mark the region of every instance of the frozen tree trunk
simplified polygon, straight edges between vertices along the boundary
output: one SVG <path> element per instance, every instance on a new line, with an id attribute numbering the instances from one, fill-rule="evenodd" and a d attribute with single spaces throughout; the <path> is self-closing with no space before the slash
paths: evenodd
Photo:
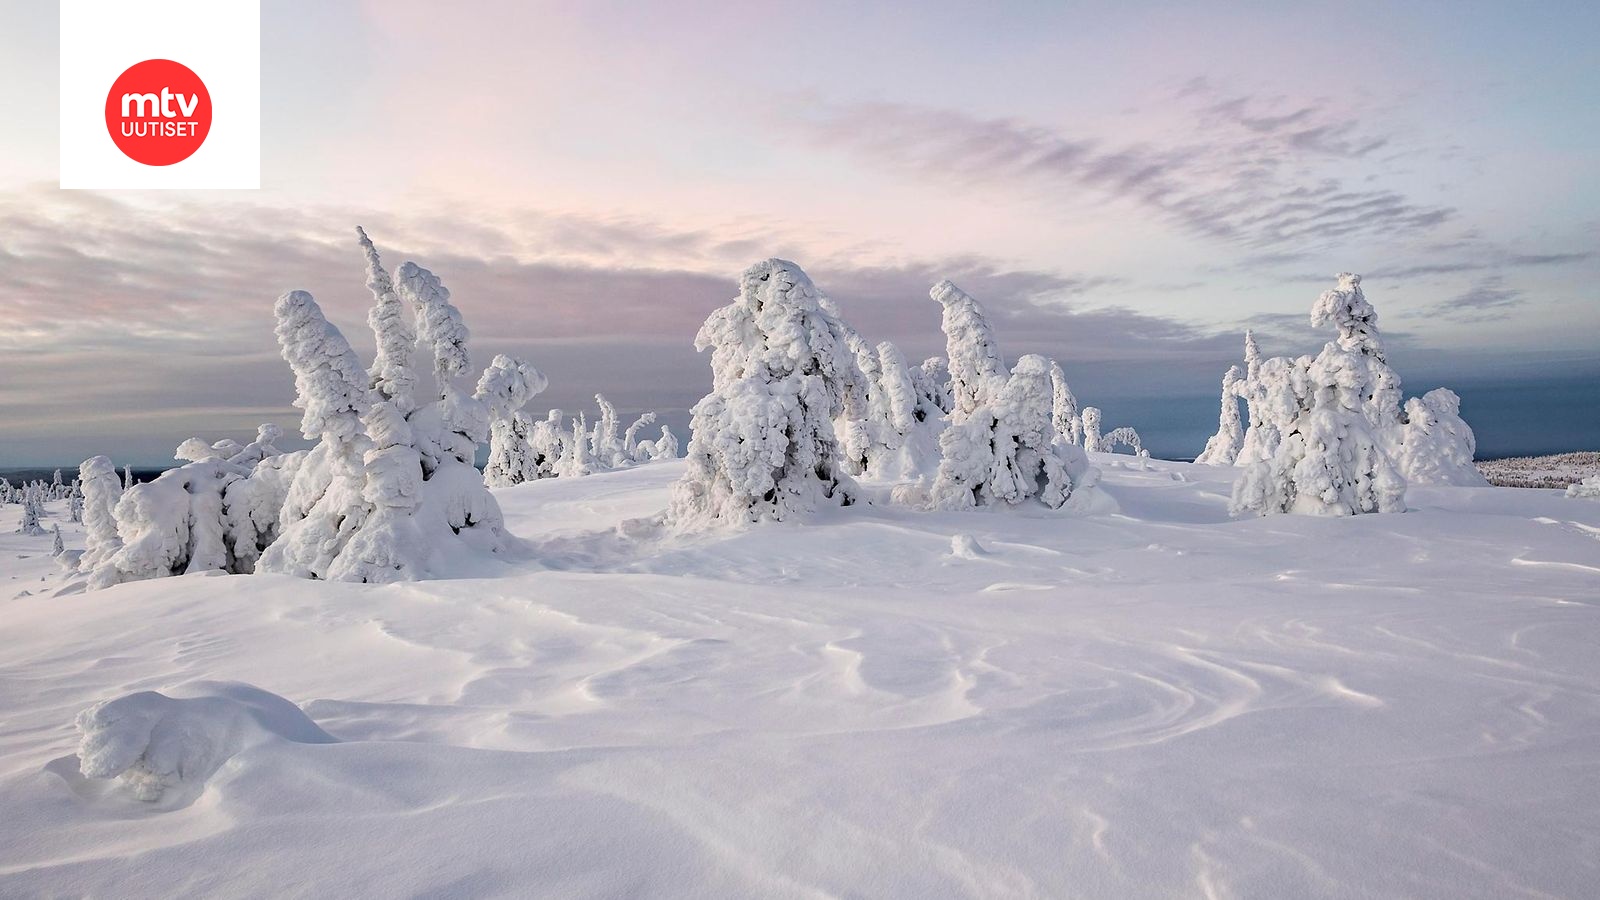
<path id="1" fill-rule="evenodd" d="M 694 407 L 687 470 L 672 491 L 667 521 L 682 529 L 801 519 L 823 506 L 854 503 L 855 485 L 844 469 L 833 426 L 859 369 L 847 341 L 847 328 L 819 304 L 817 291 L 805 273 L 792 262 L 772 258 L 748 268 L 741 277 L 739 298 L 712 314 L 696 336 L 696 349 L 712 353 L 713 390 Z"/>
<path id="2" fill-rule="evenodd" d="M 1215 465 L 1233 465 L 1244 442 L 1244 434 L 1239 411 L 1238 390 L 1243 374 L 1238 366 L 1232 366 L 1225 374 L 1222 381 L 1221 404 L 1218 430 L 1208 441 L 1202 452 L 1196 459 L 1197 463 Z"/>

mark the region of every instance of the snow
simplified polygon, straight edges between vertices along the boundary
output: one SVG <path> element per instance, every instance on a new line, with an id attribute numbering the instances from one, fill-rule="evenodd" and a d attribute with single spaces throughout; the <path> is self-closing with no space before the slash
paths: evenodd
<path id="1" fill-rule="evenodd" d="M 988 514 L 924 512 L 880 504 L 821 509 L 805 524 L 629 539 L 615 525 L 665 509 L 684 460 L 497 490 L 508 528 L 528 546 L 438 581 L 369 585 L 202 573 L 81 592 L 49 559 L 50 538 L 15 534 L 19 506 L 0 506 L 0 797 L 0 896 L 592 896 L 1589 897 L 1600 876 L 1600 787 L 1594 750 L 1600 739 L 1600 506 L 1546 490 L 1411 486 L 1401 516 L 1229 518 L 1233 469 L 1090 454 L 1119 513 L 1070 517 L 1035 506 Z M 43 518 L 80 549 L 85 533 L 54 500 Z"/>

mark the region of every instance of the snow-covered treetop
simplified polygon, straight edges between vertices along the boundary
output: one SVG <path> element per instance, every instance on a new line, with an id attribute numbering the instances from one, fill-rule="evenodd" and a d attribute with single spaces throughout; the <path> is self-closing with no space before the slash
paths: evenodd
<path id="1" fill-rule="evenodd" d="M 465 373 L 471 365 L 466 346 L 469 333 L 458 310 L 450 302 L 450 292 L 432 272 L 408 261 L 398 269 L 396 288 L 399 295 L 408 300 L 417 311 L 421 341 L 431 346 L 435 358 L 434 370 L 442 389 L 454 377 Z"/>
<path id="2" fill-rule="evenodd" d="M 487 406 L 492 419 L 504 419 L 523 407 L 531 398 L 547 388 L 549 379 L 530 365 L 503 354 L 498 354 L 484 371 L 477 385 L 475 397 Z"/>
<path id="3" fill-rule="evenodd" d="M 1261 353 L 1257 342 L 1253 334 L 1253 330 L 1246 330 L 1244 341 L 1244 359 L 1246 364 L 1244 372 L 1244 379 L 1253 383 L 1258 379 L 1262 358 Z"/>
<path id="4" fill-rule="evenodd" d="M 86 484 L 94 480 L 107 476 L 117 477 L 116 467 L 108 457 L 101 455 L 86 459 L 80 464 L 79 471 L 80 480 Z"/>
<path id="5" fill-rule="evenodd" d="M 351 442 L 362 432 L 360 417 L 367 409 L 367 376 L 355 354 L 339 330 L 326 320 L 311 294 L 304 291 L 291 291 L 281 296 L 275 305 L 276 331 L 283 356 L 295 373 L 297 393 L 294 405 L 303 410 L 301 429 L 304 438 Z"/>
<path id="6" fill-rule="evenodd" d="M 1339 345 L 1346 350 L 1382 358 L 1382 349 L 1375 310 L 1366 299 L 1361 288 L 1361 275 L 1340 272 L 1337 287 L 1322 293 L 1312 307 L 1310 321 L 1315 328 L 1331 323 L 1339 329 Z"/>
<path id="7" fill-rule="evenodd" d="M 942 329 L 947 338 L 947 357 L 957 416 L 965 416 L 993 397 L 1007 379 L 1007 372 L 985 312 L 981 304 L 950 281 L 944 280 L 932 287 L 930 297 L 942 305 Z"/>
<path id="8" fill-rule="evenodd" d="M 413 393 L 416 375 L 412 367 L 412 357 L 417 339 L 413 323 L 414 315 L 409 315 L 405 305 L 396 293 L 389 274 L 383 267 L 375 247 L 362 228 L 357 225 L 356 229 L 366 260 L 366 285 L 374 297 L 375 304 L 368 314 L 368 322 L 374 333 L 376 344 L 376 354 L 373 365 L 369 371 L 375 391 L 401 408 L 402 413 L 410 412 L 415 406 Z"/>
<path id="9" fill-rule="evenodd" d="M 179 444 L 174 453 L 174 459 L 185 462 L 197 462 L 220 457 L 221 454 L 214 450 L 212 444 L 199 437 L 190 437 Z"/>

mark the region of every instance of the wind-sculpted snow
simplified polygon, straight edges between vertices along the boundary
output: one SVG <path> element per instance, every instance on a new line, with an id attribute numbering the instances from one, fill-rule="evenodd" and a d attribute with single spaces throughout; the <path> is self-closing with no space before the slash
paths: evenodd
<path id="1" fill-rule="evenodd" d="M 238 753 L 275 739 L 300 743 L 332 743 L 336 740 L 319 728 L 289 701 L 244 683 L 197 682 L 173 691 L 174 697 L 147 690 L 129 694 L 94 705 L 77 716 L 79 770 L 85 778 L 118 780 L 133 797 L 146 802 L 192 800 L 218 768 Z"/>
<path id="2" fill-rule="evenodd" d="M 192 575 L 75 594 L 48 558 L 49 537 L 25 538 L 0 520 L 5 639 L 0 645 L 0 896 L 929 896 L 1582 898 L 1592 895 L 1600 820 L 1594 749 L 1600 742 L 1600 506 L 1553 491 L 1412 486 L 1406 516 L 1230 518 L 1230 469 L 1099 455 L 1102 486 L 1120 514 L 1072 518 L 1033 505 L 987 514 L 926 512 L 882 503 L 821 510 L 806 525 L 625 538 L 614 524 L 663 509 L 687 461 L 532 482 L 496 492 L 510 529 L 530 541 L 537 562 L 495 563 L 456 579 L 377 585 Z M 91 745 L 80 755 L 79 713 L 110 699 L 88 722 Z M 171 686 L 218 679 L 261 686 L 196 689 Z M 83 526 L 62 524 L 69 551 L 82 545 Z M 154 804 L 134 799 L 142 785 L 162 790 Z"/>

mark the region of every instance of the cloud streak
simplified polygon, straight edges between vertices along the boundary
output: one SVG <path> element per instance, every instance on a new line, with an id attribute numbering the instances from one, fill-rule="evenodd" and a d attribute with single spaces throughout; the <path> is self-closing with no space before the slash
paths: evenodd
<path id="1" fill-rule="evenodd" d="M 1326 158 L 1359 159 L 1389 144 L 1388 138 L 1363 135 L 1355 121 L 1336 119 L 1313 105 L 1282 114 L 1255 114 L 1251 98 L 1232 98 L 1204 109 L 1192 140 L 1164 143 L 1116 143 L 1091 136 L 1066 134 L 1015 119 L 978 117 L 954 110 L 882 102 L 816 106 L 808 126 L 816 143 L 874 162 L 887 169 L 967 184 L 1002 184 L 1059 198 L 1089 191 L 1141 206 L 1184 232 L 1266 252 L 1299 251 L 1353 238 L 1383 239 L 1433 230 L 1453 217 L 1454 209 L 1415 202 L 1394 189 L 1349 185 L 1340 176 L 1311 174 L 1310 164 Z"/>

